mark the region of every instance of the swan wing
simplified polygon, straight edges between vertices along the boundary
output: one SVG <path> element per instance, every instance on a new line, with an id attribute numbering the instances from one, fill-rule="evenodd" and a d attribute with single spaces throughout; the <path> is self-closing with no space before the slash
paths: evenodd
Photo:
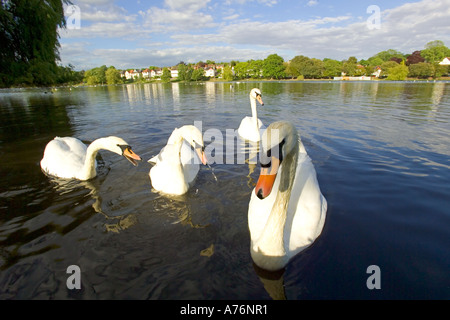
<path id="1" fill-rule="evenodd" d="M 300 152 L 298 162 L 297 168 L 291 195 L 289 202 L 284 236 L 285 244 L 289 249 L 290 256 L 293 256 L 313 243 L 320 234 L 323 228 L 326 216 L 327 206 L 327 202 L 321 192 L 317 178 L 316 172 L 310 157 L 305 153 Z"/>
<path id="2" fill-rule="evenodd" d="M 183 170 L 184 175 L 187 183 L 190 184 L 194 181 L 199 171 L 200 167 L 200 160 L 195 152 L 189 144 L 183 139 L 183 143 L 181 147 L 180 155 L 180 159 Z"/>
<path id="3" fill-rule="evenodd" d="M 248 116 L 244 118 L 243 118 L 238 129 L 238 133 L 243 139 L 253 141 L 259 141 L 261 136 L 261 134 L 258 130 L 260 128 L 262 127 L 262 123 L 258 118 L 258 129 L 257 128 L 256 129 L 253 122 L 253 118 Z"/>
<path id="4" fill-rule="evenodd" d="M 149 175 L 154 189 L 167 194 L 180 195 L 185 193 L 188 189 L 188 185 L 185 180 L 183 173 L 180 166 L 180 155 L 175 145 L 171 144 L 167 144 L 160 152 L 158 155 L 149 160 L 149 163 L 151 159 L 155 164 L 150 170 Z"/>
<path id="5" fill-rule="evenodd" d="M 85 159 L 87 146 L 77 139 L 70 137 L 65 137 L 63 138 L 57 137 L 49 142 L 45 148 L 44 155 L 41 161 L 41 169 L 48 174 L 64 178 L 76 178 L 77 173 L 81 172 Z"/>

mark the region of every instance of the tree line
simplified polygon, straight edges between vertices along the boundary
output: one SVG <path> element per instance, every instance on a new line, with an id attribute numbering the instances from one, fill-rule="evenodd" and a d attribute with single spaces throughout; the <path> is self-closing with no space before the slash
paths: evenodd
<path id="1" fill-rule="evenodd" d="M 277 54 L 271 54 L 264 59 L 256 60 L 250 60 L 243 62 L 235 61 L 219 63 L 223 68 L 218 69 L 215 78 L 220 78 L 226 81 L 253 79 L 330 79 L 343 74 L 350 76 L 371 76 L 379 69 L 379 78 L 384 78 L 388 80 L 404 80 L 408 77 L 421 79 L 438 78 L 449 73 L 449 67 L 438 64 L 446 57 L 450 57 L 450 49 L 439 39 L 426 44 L 425 49 L 408 54 L 404 54 L 394 49 L 385 50 L 378 53 L 366 60 L 364 59 L 358 61 L 354 56 L 342 61 L 326 58 L 322 60 L 299 55 L 287 62 Z M 202 61 L 188 64 L 181 62 L 175 66 L 178 70 L 178 79 L 172 79 L 169 69 L 165 66 L 162 70 L 162 75 L 157 78 L 163 82 L 176 81 L 198 81 L 209 80 L 205 76 L 204 65 L 215 65 L 215 61 L 207 60 L 206 64 Z M 103 66 L 86 71 L 84 81 L 88 84 L 114 84 L 130 82 L 145 82 L 150 80 L 142 78 L 127 80 L 120 77 L 120 71 L 113 67 Z M 148 69 L 154 69 L 158 67 L 152 66 Z"/>

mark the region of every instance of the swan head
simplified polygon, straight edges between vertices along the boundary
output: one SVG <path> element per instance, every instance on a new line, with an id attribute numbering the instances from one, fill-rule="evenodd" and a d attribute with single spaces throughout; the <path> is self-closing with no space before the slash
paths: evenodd
<path id="1" fill-rule="evenodd" d="M 123 156 L 135 166 L 137 166 L 137 161 L 142 160 L 140 156 L 133 152 L 131 147 L 126 141 L 121 138 L 113 136 L 109 136 L 109 137 L 98 139 L 98 142 L 102 148 Z"/>
<path id="2" fill-rule="evenodd" d="M 206 165 L 207 161 L 206 156 L 204 151 L 205 149 L 203 138 L 201 131 L 196 127 L 192 125 L 186 125 L 178 129 L 181 136 L 184 140 L 185 140 L 193 147 L 202 163 L 202 164 Z"/>
<path id="3" fill-rule="evenodd" d="M 282 121 L 271 123 L 263 133 L 261 141 L 261 151 L 260 156 L 261 170 L 259 178 L 255 188 L 255 194 L 261 199 L 266 198 L 271 192 L 277 174 L 280 166 L 285 158 L 298 146 L 298 134 L 296 128 L 290 122 Z"/>
<path id="4" fill-rule="evenodd" d="M 256 88 L 253 88 L 250 92 L 250 98 L 253 100 L 257 100 L 263 107 L 264 105 L 264 104 L 262 100 L 261 93 L 260 89 Z"/>

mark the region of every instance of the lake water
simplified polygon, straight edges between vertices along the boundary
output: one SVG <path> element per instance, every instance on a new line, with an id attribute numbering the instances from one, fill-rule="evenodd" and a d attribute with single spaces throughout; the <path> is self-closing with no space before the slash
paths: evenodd
<path id="1" fill-rule="evenodd" d="M 450 83 L 362 82 L 325 82 L 274 82 L 200 83 L 145 84 L 49 90 L 45 89 L 13 89 L 0 91 L 0 299 L 277 299 L 281 297 L 292 300 L 321 299 L 450 299 Z M 265 274 L 253 266 L 249 250 L 250 241 L 247 220 L 248 202 L 259 172 L 259 166 L 225 162 L 202 166 L 194 186 L 182 197 L 167 197 L 152 190 L 148 173 L 152 165 L 146 162 L 164 146 L 172 130 L 185 124 L 201 123 L 207 144 L 224 145 L 227 129 L 237 129 L 243 117 L 250 115 L 249 91 L 255 86 L 261 89 L 265 106 L 258 106 L 258 116 L 266 126 L 275 120 L 289 120 L 294 123 L 315 166 L 321 190 L 328 202 L 327 219 L 322 234 L 312 246 L 294 258 L 281 274 Z M 43 174 L 39 165 L 46 143 L 56 136 L 74 136 L 87 143 L 109 134 L 124 138 L 144 160 L 136 167 L 118 155 L 105 151 L 99 153 L 98 176 L 90 181 L 62 183 Z M 69 265 L 78 265 L 81 273 L 81 289 L 67 289 Z M 381 289 L 369 289 L 366 282 L 372 274 L 367 267 L 378 265 Z M 236 140 L 233 158 L 243 151 Z"/>

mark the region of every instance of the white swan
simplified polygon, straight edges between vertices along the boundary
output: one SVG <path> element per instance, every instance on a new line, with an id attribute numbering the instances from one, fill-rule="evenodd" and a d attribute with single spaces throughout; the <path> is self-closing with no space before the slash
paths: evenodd
<path id="1" fill-rule="evenodd" d="M 136 160 L 142 160 L 139 156 L 133 152 L 127 142 L 120 138 L 113 136 L 96 139 L 88 147 L 78 139 L 71 137 L 56 137 L 47 144 L 44 153 L 43 157 L 40 163 L 42 170 L 47 174 L 61 178 L 69 179 L 88 180 L 96 177 L 96 156 L 99 150 L 103 149 L 108 150 L 117 154 L 122 155 L 134 165 L 137 165 Z"/>
<path id="2" fill-rule="evenodd" d="M 263 124 L 261 120 L 257 118 L 256 99 L 261 105 L 265 105 L 264 104 L 261 97 L 261 91 L 257 88 L 255 88 L 250 91 L 250 99 L 252 115 L 251 117 L 248 116 L 243 118 L 238 129 L 238 133 L 243 139 L 256 142 L 260 141 L 260 129 L 262 128 Z"/>
<path id="3" fill-rule="evenodd" d="M 312 244 L 321 233 L 325 222 L 327 207 L 327 201 L 321 193 L 313 164 L 302 143 L 294 126 L 287 122 L 278 121 L 272 124 L 264 131 L 261 142 L 261 172 L 256 186 L 251 195 L 248 212 L 248 221 L 251 238 L 251 256 L 256 265 L 266 270 L 273 271 L 284 268 L 291 258 Z"/>
<path id="4" fill-rule="evenodd" d="M 171 134 L 165 147 L 161 150 L 159 154 L 153 157 L 147 162 L 156 163 L 150 170 L 149 174 L 153 188 L 164 193 L 174 195 L 181 195 L 187 192 L 190 186 L 197 175 L 200 161 L 205 165 L 207 160 L 204 151 L 204 144 L 202 134 L 199 129 L 192 125 L 186 125 L 175 129 Z M 195 149 L 196 153 L 194 153 L 191 147 Z"/>

